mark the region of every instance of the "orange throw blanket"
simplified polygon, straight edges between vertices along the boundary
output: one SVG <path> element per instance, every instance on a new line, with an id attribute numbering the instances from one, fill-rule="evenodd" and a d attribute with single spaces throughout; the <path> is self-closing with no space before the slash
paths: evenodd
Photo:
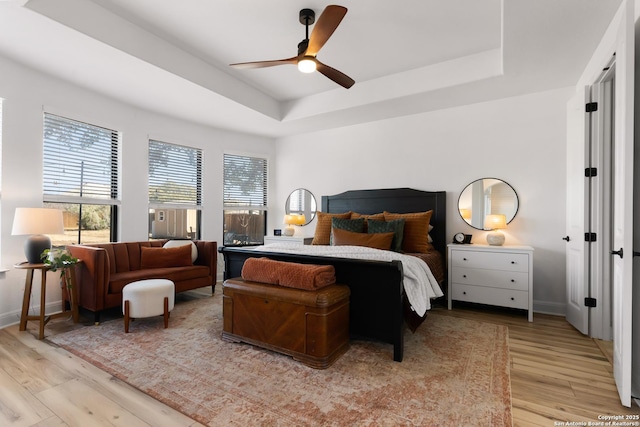
<path id="1" fill-rule="evenodd" d="M 264 257 L 262 258 L 248 258 L 245 262 L 241 273 L 243 280 L 253 281 L 307 290 L 314 290 L 336 283 L 335 270 L 332 265 L 322 265 L 306 264 L 278 261 Z"/>

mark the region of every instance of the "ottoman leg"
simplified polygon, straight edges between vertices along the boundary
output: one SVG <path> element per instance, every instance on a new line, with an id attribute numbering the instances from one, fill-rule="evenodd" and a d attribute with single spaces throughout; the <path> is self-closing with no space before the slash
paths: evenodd
<path id="1" fill-rule="evenodd" d="M 125 333 L 128 333 L 129 331 L 129 319 L 130 321 L 129 312 L 130 312 L 129 307 L 129 300 L 125 300 L 124 305 L 124 321 Z"/>
<path id="2" fill-rule="evenodd" d="M 169 312 L 169 308 L 168 310 L 169 304 L 169 302 L 168 297 L 164 297 L 164 327 L 165 329 L 168 328 Z"/>

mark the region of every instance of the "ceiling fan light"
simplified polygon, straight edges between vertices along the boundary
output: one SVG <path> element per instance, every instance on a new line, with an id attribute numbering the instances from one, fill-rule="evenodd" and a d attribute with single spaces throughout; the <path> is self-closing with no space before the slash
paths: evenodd
<path id="1" fill-rule="evenodd" d="M 315 71 L 316 69 L 316 63 L 313 59 L 309 57 L 306 57 L 297 62 L 298 68 L 300 72 L 307 73 L 311 73 Z"/>

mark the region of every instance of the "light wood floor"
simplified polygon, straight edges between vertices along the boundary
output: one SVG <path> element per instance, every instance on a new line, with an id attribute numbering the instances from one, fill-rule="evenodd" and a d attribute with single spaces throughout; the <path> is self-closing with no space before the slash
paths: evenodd
<path id="1" fill-rule="evenodd" d="M 0 330 L 0 426 L 10 426 L 195 426 L 199 424 L 67 352 L 37 339 L 37 322 L 29 323 L 27 332 L 19 332 L 17 325 Z M 478 307 L 455 307 L 453 311 L 440 308 L 433 309 L 442 315 L 462 317 L 507 325 L 509 330 L 513 416 L 515 426 L 554 426 L 557 421 L 563 422 L 598 421 L 598 415 L 640 415 L 640 407 L 626 408 L 620 405 L 612 375 L 612 366 L 607 354 L 611 351 L 608 343 L 598 342 L 583 336 L 571 327 L 563 318 L 545 315 L 534 315 L 534 323 L 527 322 L 525 314 L 500 311 Z M 58 318 L 45 328 L 45 336 L 65 329 L 67 320 Z"/>

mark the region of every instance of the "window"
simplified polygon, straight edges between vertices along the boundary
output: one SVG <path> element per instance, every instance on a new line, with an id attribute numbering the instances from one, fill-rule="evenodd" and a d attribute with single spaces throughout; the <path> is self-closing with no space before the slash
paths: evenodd
<path id="1" fill-rule="evenodd" d="M 230 246 L 255 245 L 263 244 L 266 227 L 267 195 L 267 160 L 263 158 L 226 154 L 224 154 L 224 174 L 223 193 L 224 215 L 224 245 Z"/>
<path id="2" fill-rule="evenodd" d="M 53 245 L 66 245 L 76 243 L 93 243 L 115 241 L 117 233 L 118 177 L 118 155 L 119 135 L 116 131 L 45 113 L 44 118 L 43 169 L 43 182 L 44 206 L 63 210 L 65 234 L 51 236 Z"/>
<path id="3" fill-rule="evenodd" d="M 202 151 L 198 149 L 150 140 L 149 147 L 149 235 L 151 239 L 181 238 L 200 239 L 201 210 Z"/>

